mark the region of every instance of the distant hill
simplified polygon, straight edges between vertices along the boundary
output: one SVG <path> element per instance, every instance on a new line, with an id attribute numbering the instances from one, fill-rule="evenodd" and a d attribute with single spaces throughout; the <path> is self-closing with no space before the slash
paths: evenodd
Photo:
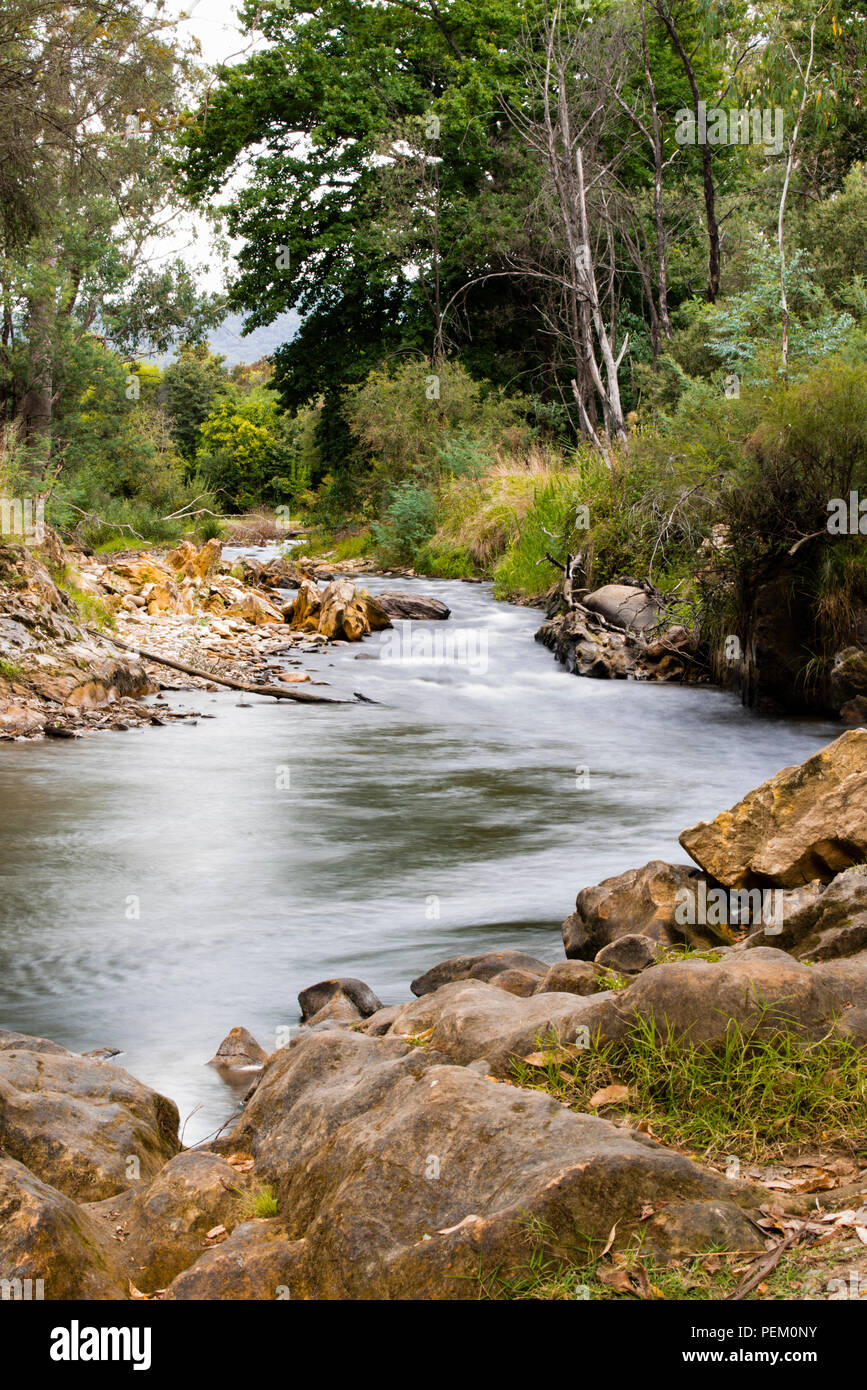
<path id="1" fill-rule="evenodd" d="M 300 317 L 293 311 L 289 311 L 276 319 L 272 324 L 255 330 L 246 337 L 241 335 L 242 315 L 230 314 L 219 327 L 209 335 L 210 351 L 224 356 L 228 367 L 243 363 L 252 363 L 263 357 L 272 355 L 276 348 L 293 338 L 300 324 Z"/>

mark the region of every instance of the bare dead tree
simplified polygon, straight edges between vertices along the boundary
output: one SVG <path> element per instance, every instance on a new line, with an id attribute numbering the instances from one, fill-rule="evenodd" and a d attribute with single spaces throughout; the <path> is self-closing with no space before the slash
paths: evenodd
<path id="1" fill-rule="evenodd" d="M 540 158 L 545 172 L 544 217 L 550 227 L 548 254 L 537 252 L 533 264 L 520 267 L 520 273 L 533 275 L 546 283 L 550 295 L 539 308 L 549 330 L 566 347 L 573 370 L 571 386 L 583 431 L 610 465 L 610 441 L 627 437 L 618 374 L 628 343 L 628 335 L 617 350 L 616 339 L 617 278 L 610 201 L 615 160 L 604 157 L 602 137 L 609 114 L 602 83 L 586 81 L 586 74 L 612 55 L 597 44 L 593 28 L 582 24 L 567 30 L 560 1 L 542 23 L 539 34 L 525 37 L 524 59 L 530 102 L 527 110 L 508 109 L 510 118 L 523 139 Z"/>

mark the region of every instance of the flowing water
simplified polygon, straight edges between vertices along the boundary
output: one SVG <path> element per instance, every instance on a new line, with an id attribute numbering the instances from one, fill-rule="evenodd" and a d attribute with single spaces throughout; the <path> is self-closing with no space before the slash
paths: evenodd
<path id="1" fill-rule="evenodd" d="M 368 588 L 414 590 L 443 598 L 453 609 L 449 623 L 413 625 L 302 658 L 324 694 L 360 692 L 379 704 L 309 707 L 228 692 L 171 694 L 165 698 L 213 718 L 62 742 L 0 744 L 0 1026 L 51 1038 L 76 1051 L 113 1045 L 131 1073 L 175 1099 L 186 1122 L 185 1141 L 194 1143 L 224 1122 L 237 1099 L 207 1062 L 233 1024 L 244 1024 L 270 1050 L 298 1021 L 298 989 L 334 974 L 360 976 L 386 1004 L 409 998 L 409 980 L 439 960 L 457 953 L 517 946 L 550 961 L 563 957 L 559 928 L 581 887 L 656 857 L 682 861 L 678 831 L 723 809 L 783 765 L 799 762 L 840 732 L 830 723 L 757 718 L 720 690 L 575 679 L 533 638 L 539 611 L 494 602 L 487 586 L 450 581 L 370 579 Z"/>

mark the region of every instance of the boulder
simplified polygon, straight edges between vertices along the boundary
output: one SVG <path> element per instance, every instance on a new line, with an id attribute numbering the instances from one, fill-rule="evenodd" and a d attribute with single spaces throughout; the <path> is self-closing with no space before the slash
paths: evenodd
<path id="1" fill-rule="evenodd" d="M 867 651 L 862 645 L 845 647 L 835 654 L 829 678 L 829 688 L 830 702 L 833 709 L 841 713 L 850 706 L 856 715 L 863 709 L 867 709 Z M 863 716 L 852 721 L 859 723 L 863 722 Z"/>
<path id="2" fill-rule="evenodd" d="M 357 1017 L 368 1018 L 383 1008 L 382 1004 L 369 987 L 363 981 L 349 977 L 339 977 L 319 982 L 304 989 L 299 993 L 298 998 L 303 1023 L 309 1022 L 330 1003 L 341 998 L 350 1002 L 355 1007 Z"/>
<path id="3" fill-rule="evenodd" d="M 11 1298 L 25 1297 L 24 1281 L 30 1281 L 29 1294 L 34 1299 L 41 1296 L 48 1300 L 122 1300 L 128 1298 L 128 1283 L 119 1245 L 100 1222 L 59 1190 L 40 1179 L 25 1165 L 0 1153 L 0 1280 L 9 1281 Z"/>
<path id="4" fill-rule="evenodd" d="M 828 882 L 839 872 L 867 858 L 867 730 L 849 730 L 800 766 L 786 767 L 710 823 L 703 821 L 680 835 L 680 844 L 705 871 L 728 887 L 767 886 L 795 887 L 817 879 Z"/>
<path id="5" fill-rule="evenodd" d="M 486 981 L 508 970 L 520 970 L 529 971 L 540 978 L 547 973 L 549 965 L 521 951 L 505 950 L 501 951 L 452 957 L 434 966 L 411 982 L 410 988 L 413 994 L 420 997 L 435 991 L 443 985 L 458 980 L 471 979 Z"/>
<path id="6" fill-rule="evenodd" d="M 293 627 L 302 631 L 318 632 L 319 618 L 322 602 L 322 592 L 314 579 L 302 579 L 299 584 L 297 596 L 291 606 L 291 618 L 287 618 Z M 289 610 L 289 604 L 283 610 L 285 618 Z"/>
<path id="7" fill-rule="evenodd" d="M 165 1301 L 249 1301 L 281 1300 L 291 1298 L 290 1280 L 297 1285 L 297 1270 L 305 1255 L 305 1241 L 290 1241 L 281 1225 L 274 1218 L 249 1220 L 236 1227 L 229 1238 L 200 1256 L 198 1260 L 173 1280 L 163 1296 Z"/>
<path id="8" fill-rule="evenodd" d="M 394 590 L 380 594 L 378 600 L 380 605 L 389 618 L 396 620 L 412 620 L 419 621 L 448 619 L 451 611 L 447 605 L 438 599 Z"/>
<path id="9" fill-rule="evenodd" d="M 226 610 L 227 616 L 234 616 L 259 626 L 271 623 L 284 623 L 283 610 L 275 606 L 268 597 L 254 590 L 248 590 L 239 596 Z"/>
<path id="10" fill-rule="evenodd" d="M 536 993 L 532 998 L 519 998 L 484 982 L 462 979 L 401 1007 L 386 1036 L 404 1039 L 418 1038 L 461 1065 L 486 1057 L 493 1076 L 513 1077 L 515 1060 L 536 1051 L 548 1040 L 566 1047 L 595 1038 L 600 1042 L 623 1040 L 637 1016 L 698 1042 L 722 1042 L 733 1019 L 745 1029 L 767 1035 L 784 1028 L 807 1037 L 821 1036 L 847 1008 L 867 1006 L 867 954 L 806 965 L 780 949 L 765 947 L 741 951 L 722 948 L 714 958 L 664 962 L 649 966 L 626 988 L 583 996 L 559 992 Z"/>
<path id="11" fill-rule="evenodd" d="M 512 968 L 501 972 L 491 977 L 490 983 L 496 987 L 520 997 L 528 997 L 535 993 L 539 982 L 538 974 L 528 970 L 516 969 Z"/>
<path id="12" fill-rule="evenodd" d="M 601 949 L 595 956 L 595 963 L 604 969 L 627 974 L 637 974 L 656 963 L 660 950 L 660 941 L 645 935 L 637 934 L 627 934 L 618 938 Z"/>
<path id="13" fill-rule="evenodd" d="M 489 1060 L 491 1073 L 498 1076 L 511 1076 L 515 1059 L 537 1050 L 542 1039 L 553 1039 L 565 1045 L 573 1043 L 585 1024 L 593 999 L 562 992 L 536 994 L 529 998 L 519 997 L 481 980 L 460 978 L 400 1008 L 387 1036 L 403 1039 L 421 1036 L 429 1037 L 428 1045 L 464 1065 L 483 1057 Z"/>
<path id="14" fill-rule="evenodd" d="M 236 1025 L 222 1041 L 215 1055 L 208 1063 L 222 1070 L 236 1072 L 248 1072 L 260 1070 L 268 1055 L 248 1030 Z"/>
<path id="15" fill-rule="evenodd" d="M 152 1176 L 178 1149 L 178 1112 L 174 1103 L 142 1084 L 114 1063 L 79 1057 L 69 1053 L 13 1049 L 0 1052 L 0 1148 L 67 1195 L 80 1200 L 95 1200 L 118 1193 L 130 1185 L 128 1160 L 137 1159 L 140 1174 Z"/>
<path id="16" fill-rule="evenodd" d="M 221 1225 L 230 1233 L 242 1219 L 244 1197 L 249 1184 L 249 1173 L 239 1172 L 222 1157 L 208 1151 L 190 1150 L 171 1159 L 152 1181 L 120 1196 L 86 1206 L 90 1216 L 104 1221 L 108 1230 L 122 1235 L 123 1253 L 133 1284 L 145 1294 L 166 1287 L 176 1275 L 194 1263 L 203 1252 L 211 1248 L 206 1239 L 208 1232 Z"/>
<path id="17" fill-rule="evenodd" d="M 173 551 L 166 556 L 166 563 L 179 575 L 193 579 L 203 580 L 209 578 L 219 570 L 222 551 L 222 545 L 219 539 L 211 538 L 199 550 L 190 541 L 185 540 Z"/>
<path id="18" fill-rule="evenodd" d="M 0 1029 L 0 1051 L 28 1051 L 40 1053 L 52 1053 L 67 1056 L 73 1055 L 60 1045 L 48 1040 L 23 1034 L 5 1029 Z"/>
<path id="19" fill-rule="evenodd" d="M 696 1043 L 722 1043 L 733 1020 L 745 1031 L 767 1037 L 783 1029 L 809 1038 L 822 1036 L 847 1007 L 867 1006 L 867 957 L 808 966 L 780 949 L 761 947 L 743 952 L 727 951 L 716 961 L 697 959 L 659 964 L 643 972 L 627 989 L 582 1001 L 586 1007 L 584 1022 L 593 1036 L 605 1041 L 623 1040 L 636 1018 L 652 1019 L 665 1030 Z"/>
<path id="20" fill-rule="evenodd" d="M 480 1278 L 526 1273 L 529 1257 L 528 1220 L 544 1231 L 545 1254 L 553 1258 L 574 1258 L 576 1231 L 585 1240 L 613 1241 L 617 1249 L 642 1236 L 649 1251 L 682 1247 L 692 1232 L 693 1248 L 763 1249 L 763 1241 L 740 1205 L 759 1200 L 745 1184 L 731 1184 L 642 1135 L 587 1114 L 575 1114 L 544 1094 L 502 1086 L 431 1051 L 358 1034 L 328 1032 L 295 1039 L 270 1061 L 230 1140 L 255 1155 L 257 1172 L 275 1189 L 292 1247 L 284 1247 L 290 1296 L 319 1299 L 477 1299 Z M 655 1203 L 664 1204 L 664 1212 L 647 1214 Z"/>
<path id="21" fill-rule="evenodd" d="M 622 584 L 609 584 L 588 594 L 581 602 L 584 607 L 603 616 L 608 622 L 625 629 L 641 632 L 651 629 L 658 623 L 662 609 L 658 601 L 643 589 Z"/>
<path id="22" fill-rule="evenodd" d="M 685 889 L 695 891 L 701 877 L 700 871 L 690 866 L 672 864 L 654 860 L 641 867 L 607 879 L 596 885 L 582 889 L 576 900 L 576 910 L 561 925 L 567 958 L 592 960 L 601 949 L 622 936 L 640 934 L 663 944 L 674 944 L 688 929 L 675 924 L 675 912 L 679 892 Z M 692 933 L 697 941 L 702 934 Z"/>
<path id="23" fill-rule="evenodd" d="M 747 944 L 750 948 L 765 944 L 780 947 L 802 960 L 819 961 L 854 955 L 867 949 L 867 868 L 857 865 L 836 876 L 823 892 L 816 891 L 807 897 L 799 909 L 786 916 L 782 932 L 775 933 L 766 929 L 751 936 Z"/>
<path id="24" fill-rule="evenodd" d="M 329 639 L 359 640 L 373 631 L 391 627 L 391 620 L 378 601 L 363 591 L 357 590 L 349 579 L 337 579 L 329 584 L 322 595 L 321 608 L 319 614 L 318 631 Z"/>
<path id="25" fill-rule="evenodd" d="M 398 1004 L 385 1007 L 378 1010 L 361 1024 L 359 1030 L 371 1036 L 382 1036 L 388 1031 L 403 1006 Z"/>
<path id="26" fill-rule="evenodd" d="M 552 966 L 537 984 L 535 993 L 568 993 L 585 996 L 600 992 L 604 987 L 600 980 L 600 972 L 597 966 L 588 961 L 567 959 Z"/>

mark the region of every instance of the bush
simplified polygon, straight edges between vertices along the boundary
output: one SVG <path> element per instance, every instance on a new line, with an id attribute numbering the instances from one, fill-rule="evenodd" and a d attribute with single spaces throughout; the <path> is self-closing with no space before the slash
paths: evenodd
<path id="1" fill-rule="evenodd" d="M 433 481 L 439 472 L 473 471 L 496 443 L 506 442 L 515 448 L 529 435 L 524 420 L 528 403 L 520 399 L 510 399 L 479 384 L 457 363 L 438 364 L 412 359 L 391 370 L 381 369 L 371 372 L 364 383 L 347 394 L 346 416 L 351 429 L 375 461 L 375 470 L 386 483 L 398 482 L 411 474 L 421 475 L 425 481 Z"/>
<path id="2" fill-rule="evenodd" d="M 404 482 L 391 489 L 384 523 L 374 523 L 371 529 L 376 543 L 387 559 L 392 558 L 399 562 L 414 563 L 421 547 L 434 533 L 436 526 L 436 499 L 430 490 L 413 482 Z"/>

